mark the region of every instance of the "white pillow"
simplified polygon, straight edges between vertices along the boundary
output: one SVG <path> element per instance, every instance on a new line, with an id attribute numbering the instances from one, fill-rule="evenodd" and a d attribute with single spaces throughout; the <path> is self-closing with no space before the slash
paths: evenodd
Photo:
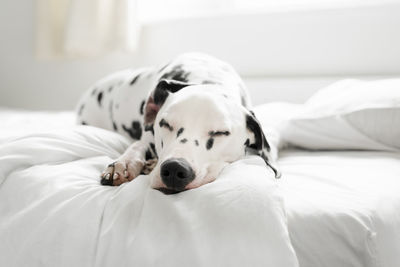
<path id="1" fill-rule="evenodd" d="M 309 149 L 350 149 L 373 150 L 395 150 L 400 149 L 400 79 L 388 79 L 373 81 L 347 80 L 340 81 L 320 90 L 307 101 L 301 110 L 284 124 L 279 127 L 282 141 L 288 144 Z"/>

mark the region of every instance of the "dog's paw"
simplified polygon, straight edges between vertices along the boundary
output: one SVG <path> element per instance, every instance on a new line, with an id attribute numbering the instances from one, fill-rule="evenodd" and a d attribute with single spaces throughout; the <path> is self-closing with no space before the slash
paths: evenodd
<path id="1" fill-rule="evenodd" d="M 104 185 L 118 186 L 126 182 L 128 182 L 139 176 L 144 166 L 144 162 L 140 161 L 134 161 L 120 159 L 108 165 L 107 167 L 101 175 L 101 184 Z"/>
<path id="2" fill-rule="evenodd" d="M 149 159 L 151 160 L 147 160 L 144 165 L 141 173 L 146 175 L 152 172 L 152 171 L 155 167 L 158 161 L 157 159 Z"/>

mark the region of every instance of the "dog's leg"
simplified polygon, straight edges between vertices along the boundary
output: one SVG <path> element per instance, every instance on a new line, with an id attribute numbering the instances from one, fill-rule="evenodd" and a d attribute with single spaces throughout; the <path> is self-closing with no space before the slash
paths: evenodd
<path id="1" fill-rule="evenodd" d="M 128 182 L 132 180 L 141 174 L 147 174 L 151 172 L 155 165 L 156 159 L 154 150 L 154 145 L 152 146 L 153 137 L 146 134 L 144 139 L 135 142 L 114 162 L 108 165 L 104 171 L 101 175 L 101 185 L 112 185 L 117 186 L 123 183 Z"/>
<path id="2" fill-rule="evenodd" d="M 104 171 L 101 175 L 101 184 L 106 185 L 112 185 L 117 186 L 121 184 L 132 180 L 140 174 L 145 164 L 145 155 L 147 148 L 147 143 L 141 141 L 137 141 L 132 144 L 116 161 L 108 165 Z"/>

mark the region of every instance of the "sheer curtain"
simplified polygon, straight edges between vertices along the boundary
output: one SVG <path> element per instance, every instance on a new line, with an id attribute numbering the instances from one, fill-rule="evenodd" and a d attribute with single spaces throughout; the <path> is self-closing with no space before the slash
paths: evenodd
<path id="1" fill-rule="evenodd" d="M 36 52 L 39 58 L 46 59 L 84 57 L 94 57 L 118 50 L 133 51 L 136 46 L 138 41 L 140 28 L 137 19 L 137 0 L 37 0 L 36 35 Z"/>
<path id="2" fill-rule="evenodd" d="M 236 1 L 226 0 L 36 0 L 37 5 L 36 24 L 36 54 L 42 59 L 95 57 L 115 51 L 134 51 L 138 43 L 141 25 L 150 21 L 176 18 L 182 15 L 191 16 L 212 12 L 217 13 L 228 9 Z"/>

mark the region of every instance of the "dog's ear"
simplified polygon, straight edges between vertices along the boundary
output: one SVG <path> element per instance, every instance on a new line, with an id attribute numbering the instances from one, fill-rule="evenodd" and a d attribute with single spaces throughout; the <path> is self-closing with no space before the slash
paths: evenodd
<path id="1" fill-rule="evenodd" d="M 145 106 L 144 115 L 144 122 L 146 127 L 151 127 L 154 121 L 159 110 L 164 103 L 166 99 L 170 93 L 174 93 L 180 90 L 185 87 L 194 84 L 191 84 L 175 80 L 161 79 L 158 83 L 156 87 L 148 98 Z"/>
<path id="2" fill-rule="evenodd" d="M 249 113 L 246 113 L 246 127 L 248 131 L 248 138 L 245 143 L 246 149 L 246 153 L 252 154 L 254 155 L 258 155 L 263 158 L 263 159 L 269 167 L 271 167 L 275 174 L 275 177 L 278 178 L 282 175 L 281 174 L 274 159 L 272 158 L 271 153 L 271 148 L 267 140 L 260 124 L 255 115 L 253 111 L 249 111 Z"/>

